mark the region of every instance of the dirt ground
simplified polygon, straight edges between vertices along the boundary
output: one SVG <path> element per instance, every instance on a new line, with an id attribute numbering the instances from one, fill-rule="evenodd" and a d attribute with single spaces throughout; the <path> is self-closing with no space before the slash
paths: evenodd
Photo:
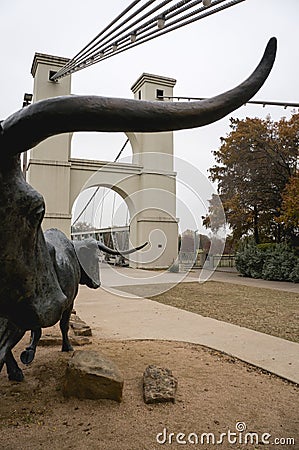
<path id="1" fill-rule="evenodd" d="M 155 450 L 161 448 L 199 448 L 207 450 L 216 447 L 226 449 L 299 449 L 299 387 L 294 385 L 235 359 L 197 345 L 177 342 L 145 341 L 96 341 L 92 337 L 92 344 L 75 349 L 79 351 L 95 349 L 115 362 L 123 373 L 125 382 L 122 404 L 106 400 L 95 401 L 91 400 L 64 399 L 61 388 L 67 363 L 71 355 L 59 352 L 59 346 L 39 347 L 33 365 L 24 368 L 25 381 L 21 383 L 8 382 L 4 368 L 0 376 L 0 448 L 4 450 L 62 450 L 66 449 L 85 450 Z M 178 380 L 177 398 L 175 404 L 144 405 L 142 391 L 142 375 L 148 364 L 154 364 L 171 369 Z M 215 440 L 221 441 L 221 433 L 226 433 L 222 438 L 223 444 L 214 444 L 211 436 L 209 445 L 203 433 L 213 433 Z M 28 337 L 19 344 L 14 353 L 17 357 L 28 341 Z M 258 433 L 252 436 L 254 444 L 245 444 L 245 433 Z M 273 445 L 274 439 L 282 439 L 283 445 Z M 285 443 L 288 438 L 295 439 L 295 445 Z M 230 442 L 237 439 L 239 443 L 230 444 L 227 435 L 230 430 Z M 263 433 L 269 433 L 268 437 L 261 438 Z"/>

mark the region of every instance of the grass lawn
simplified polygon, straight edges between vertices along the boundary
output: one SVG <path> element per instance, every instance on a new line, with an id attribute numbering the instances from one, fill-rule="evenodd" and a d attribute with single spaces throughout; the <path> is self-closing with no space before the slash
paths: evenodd
<path id="1" fill-rule="evenodd" d="M 181 283 L 160 295 L 151 297 L 152 300 L 205 316 L 220 320 L 299 343 L 299 294 L 290 292 L 232 284 L 214 281 L 210 281 L 202 284 L 196 283 Z M 146 297 L 146 286 L 139 286 L 143 291 L 137 292 L 138 286 L 128 286 L 123 290 Z"/>

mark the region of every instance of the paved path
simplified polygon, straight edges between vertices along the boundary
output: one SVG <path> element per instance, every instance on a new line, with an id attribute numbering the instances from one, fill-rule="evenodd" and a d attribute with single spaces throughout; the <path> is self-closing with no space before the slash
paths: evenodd
<path id="1" fill-rule="evenodd" d="M 200 280 L 200 269 L 193 270 L 188 273 L 171 273 L 167 271 L 158 271 L 138 270 L 111 266 L 107 264 L 101 264 L 101 277 L 102 285 L 106 287 L 116 287 L 130 285 L 142 285 L 151 284 L 155 285 L 162 284 L 171 284 L 175 285 L 180 282 L 195 282 Z M 299 293 L 299 283 L 272 281 L 242 277 L 236 272 L 220 271 L 205 271 L 203 274 L 203 280 L 227 282 L 230 283 L 277 290 Z"/>
<path id="2" fill-rule="evenodd" d="M 102 289 L 94 291 L 82 286 L 76 302 L 76 309 L 80 317 L 92 327 L 95 337 L 106 339 L 152 339 L 181 341 L 199 344 L 224 352 L 294 382 L 299 384 L 299 344 L 206 317 L 182 310 L 140 297 L 124 297 L 125 293 L 109 287 L 109 291 Z M 118 285 L 133 284 L 133 279 L 136 284 L 144 284 L 145 271 L 131 271 L 131 269 L 121 269 L 126 274 L 121 277 Z M 102 278 L 115 282 L 115 278 L 102 270 Z M 192 281 L 192 274 L 187 278 Z M 153 285 L 158 283 L 152 280 Z M 148 278 L 145 283 L 149 284 Z M 174 276 L 169 278 L 174 280 Z"/>
<path id="3" fill-rule="evenodd" d="M 227 272 L 218 270 L 213 273 L 211 277 L 211 281 L 218 281 L 249 286 L 256 287 L 278 290 L 283 291 L 294 292 L 299 294 L 299 284 L 297 283 L 277 281 L 272 281 L 242 277 L 236 272 Z M 188 277 L 188 282 L 194 277 L 198 277 L 198 272 L 196 271 L 191 273 Z"/>

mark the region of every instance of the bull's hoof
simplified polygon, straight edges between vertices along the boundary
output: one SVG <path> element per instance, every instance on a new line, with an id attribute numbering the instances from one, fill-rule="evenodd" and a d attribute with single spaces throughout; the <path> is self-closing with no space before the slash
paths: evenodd
<path id="1" fill-rule="evenodd" d="M 60 351 L 64 352 L 68 352 L 73 351 L 73 348 L 71 344 L 69 343 L 65 344 L 62 345 L 62 350 Z"/>
<path id="2" fill-rule="evenodd" d="M 35 354 L 35 350 L 33 349 L 27 349 L 23 351 L 20 356 L 21 362 L 26 365 L 28 365 L 34 360 Z"/>
<path id="3" fill-rule="evenodd" d="M 8 373 L 8 379 L 11 381 L 22 382 L 24 380 L 24 376 L 22 370 L 20 369 L 16 370 L 15 370 Z"/>

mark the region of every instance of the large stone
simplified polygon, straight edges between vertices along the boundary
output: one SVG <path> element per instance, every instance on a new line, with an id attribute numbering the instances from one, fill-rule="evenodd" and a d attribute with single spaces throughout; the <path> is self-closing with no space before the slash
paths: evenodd
<path id="1" fill-rule="evenodd" d="M 92 399 L 112 399 L 121 402 L 122 398 L 123 384 L 123 377 L 116 365 L 111 361 L 105 358 L 95 351 L 76 351 L 69 362 L 66 370 L 63 391 L 65 397 L 72 397 Z"/>
<path id="2" fill-rule="evenodd" d="M 143 376 L 143 389 L 144 399 L 145 403 L 149 404 L 154 403 L 171 402 L 175 403 L 175 396 L 177 388 L 178 382 L 169 369 L 165 368 L 161 368 L 154 365 L 149 365 L 146 369 Z"/>

